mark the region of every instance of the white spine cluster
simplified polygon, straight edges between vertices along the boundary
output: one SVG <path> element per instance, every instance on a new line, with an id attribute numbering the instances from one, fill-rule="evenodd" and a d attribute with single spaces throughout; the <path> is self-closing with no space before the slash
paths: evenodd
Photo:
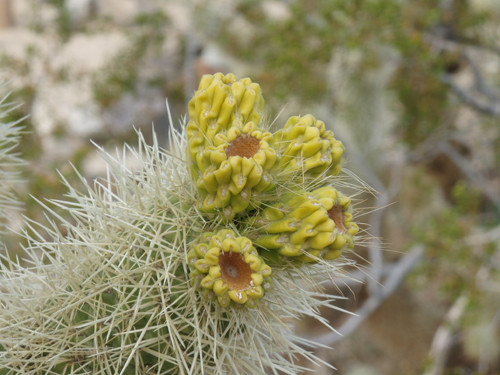
<path id="1" fill-rule="evenodd" d="M 0 99 L 0 233 L 5 232 L 9 214 L 12 210 L 16 210 L 20 208 L 20 204 L 15 194 L 16 188 L 20 181 L 20 168 L 24 163 L 18 156 L 15 151 L 19 144 L 21 132 L 20 120 L 12 122 L 5 122 L 6 117 L 10 111 L 14 110 L 16 106 L 8 102 L 8 94 Z M 3 86 L 0 81 L 0 88 Z"/>

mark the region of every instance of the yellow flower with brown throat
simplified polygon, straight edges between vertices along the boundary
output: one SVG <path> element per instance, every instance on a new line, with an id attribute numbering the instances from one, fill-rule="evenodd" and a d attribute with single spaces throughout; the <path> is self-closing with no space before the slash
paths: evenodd
<path id="1" fill-rule="evenodd" d="M 339 257 L 343 250 L 354 247 L 354 237 L 360 228 L 352 221 L 352 211 L 350 199 L 332 187 L 327 186 L 310 192 L 295 193 L 284 196 L 283 201 L 271 204 L 258 215 L 248 221 L 249 226 L 255 227 L 255 244 L 269 250 L 274 250 L 283 256 L 292 257 L 298 260 L 309 262 L 316 261 L 320 259 L 330 260 Z"/>
<path id="2" fill-rule="evenodd" d="M 270 145 L 272 138 L 271 133 L 263 131 L 250 122 L 244 125 L 241 129 L 235 126 L 230 128 L 225 134 L 221 133 L 216 135 L 214 139 L 214 146 L 207 147 L 203 152 L 201 161 L 198 166 L 201 173 L 197 179 L 196 184 L 201 196 L 198 207 L 205 212 L 212 212 L 221 209 L 225 217 L 232 217 L 248 208 L 258 193 L 262 192 L 273 186 L 273 179 L 270 172 L 276 161 L 276 152 Z"/>
<path id="3" fill-rule="evenodd" d="M 255 306 L 258 300 L 262 298 L 266 289 L 270 287 L 271 268 L 264 262 L 248 238 L 239 236 L 232 230 L 224 229 L 214 234 L 209 232 L 202 235 L 197 244 L 192 247 L 188 254 L 188 260 L 193 270 L 191 274 L 196 284 L 205 290 L 207 296 L 216 297 L 221 306 L 227 307 L 232 303 L 239 305 Z"/>

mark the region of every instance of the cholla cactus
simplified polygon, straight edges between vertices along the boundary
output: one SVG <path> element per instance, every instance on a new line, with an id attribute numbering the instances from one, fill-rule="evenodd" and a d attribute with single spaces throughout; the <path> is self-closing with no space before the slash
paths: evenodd
<path id="1" fill-rule="evenodd" d="M 282 151 L 271 142 L 258 146 L 273 152 L 258 157 L 253 168 L 266 166 L 274 181 L 265 194 L 253 195 L 252 205 L 239 209 L 237 219 L 221 210 L 207 213 L 197 207 L 206 197 L 208 186 L 198 183 L 204 164 L 195 155 L 220 146 L 219 140 L 245 135 L 262 141 L 267 135 L 258 126 L 263 104 L 258 85 L 217 75 L 204 78 L 195 98 L 213 111 L 217 131 L 208 134 L 196 108 L 187 133 L 171 130 L 168 151 L 162 150 L 155 139 L 148 146 L 139 132 L 139 148 L 125 146 L 122 158 L 102 152 L 108 167 L 107 178 L 90 186 L 83 177 L 84 193 L 68 184 L 69 201 L 51 201 L 59 209 L 67 210 L 72 219 L 65 220 L 47 206 L 49 224 L 28 223 L 31 234 L 26 233 L 26 269 L 6 258 L 0 268 L 0 375 L 25 374 L 250 374 L 278 373 L 295 374 L 305 369 L 294 361 L 299 357 L 321 362 L 306 348 L 314 344 L 295 336 L 290 326 L 292 318 L 312 317 L 329 326 L 318 314 L 320 308 L 335 308 L 335 297 L 321 292 L 320 283 L 329 278 L 341 276 L 343 266 L 352 262 L 342 258 L 326 262 L 351 246 L 355 233 L 349 200 L 327 185 L 307 193 L 307 188 L 280 178 L 277 162 L 259 163 L 261 159 L 282 158 Z M 299 239 L 304 242 L 298 233 L 307 232 L 310 221 L 319 238 L 310 241 L 319 252 L 288 254 L 263 242 L 262 237 L 283 229 L 288 216 L 294 216 L 299 226 L 291 226 Z M 228 141 L 224 152 L 231 167 L 230 179 L 248 169 L 253 155 L 232 151 Z M 139 169 L 132 171 L 125 166 L 126 151 L 138 160 Z M 315 213 L 300 208 L 319 205 L 324 218 L 318 220 Z M 333 181 L 335 177 L 317 179 L 311 174 L 315 187 Z M 228 103 L 228 111 L 215 110 L 221 103 Z M 322 246 L 334 248 L 335 254 L 323 253 Z M 233 159 L 241 164 L 241 171 L 232 167 Z M 281 190 L 288 190 L 288 197 L 279 198 Z M 337 239 L 347 235 L 346 245 Z M 204 141 L 192 140 L 202 133 Z M 215 185 L 225 185 L 216 178 Z M 330 238 L 323 241 L 324 231 Z M 296 215 L 301 210 L 308 213 Z"/>
<path id="2" fill-rule="evenodd" d="M 187 133 L 190 145 L 190 155 L 193 161 L 197 161 L 196 155 L 200 148 L 212 145 L 216 135 L 224 133 L 231 127 L 237 124 L 245 124 L 251 122 L 255 124 L 259 123 L 262 115 L 264 102 L 259 85 L 247 78 L 237 81 L 233 74 L 227 74 L 217 73 L 213 75 L 205 75 L 200 82 L 199 88 L 189 104 L 189 112 L 190 120 L 187 126 Z"/>

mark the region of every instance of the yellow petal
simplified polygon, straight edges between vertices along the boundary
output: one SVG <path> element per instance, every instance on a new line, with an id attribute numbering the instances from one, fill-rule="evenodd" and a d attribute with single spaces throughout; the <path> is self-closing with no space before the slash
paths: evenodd
<path id="1" fill-rule="evenodd" d="M 207 246 L 204 244 L 199 244 L 197 245 L 196 245 L 194 249 L 195 249 L 196 255 L 199 257 L 204 257 L 206 253 L 208 250 Z"/>
<path id="2" fill-rule="evenodd" d="M 207 263 L 213 266 L 218 265 L 220 252 L 222 250 L 218 247 L 213 247 L 209 249 L 205 255 L 205 259 Z"/>
<path id="3" fill-rule="evenodd" d="M 245 257 L 245 263 L 247 263 L 253 271 L 257 271 L 261 268 L 262 262 L 259 257 L 251 254 L 245 254 L 244 259 Z"/>
<path id="4" fill-rule="evenodd" d="M 300 245 L 304 243 L 307 239 L 316 235 L 317 231 L 315 230 L 313 225 L 309 224 L 305 224 L 294 233 L 290 235 L 290 241 L 292 244 L 296 244 Z"/>
<path id="5" fill-rule="evenodd" d="M 262 264 L 259 270 L 258 269 L 258 273 L 266 277 L 271 275 L 272 271 L 271 267 L 266 264 Z"/>
<path id="6" fill-rule="evenodd" d="M 224 307 L 228 307 L 230 304 L 231 300 L 228 295 L 229 294 L 223 294 L 225 295 L 218 296 L 218 301 L 220 305 Z"/>
<path id="7" fill-rule="evenodd" d="M 325 221 L 324 221 L 315 226 L 315 228 L 319 233 L 322 232 L 328 232 L 332 233 L 333 232 L 335 228 L 335 222 L 334 224 L 333 220 L 327 220 Z"/>
<path id="8" fill-rule="evenodd" d="M 223 147 L 220 147 L 210 152 L 210 163 L 211 163 L 216 166 L 220 166 L 223 162 L 227 160 L 227 157 L 225 151 Z"/>
<path id="9" fill-rule="evenodd" d="M 214 171 L 214 174 L 218 185 L 228 185 L 231 179 L 231 173 L 232 171 L 231 166 L 227 160 L 224 160 L 220 165 L 218 169 Z"/>
<path id="10" fill-rule="evenodd" d="M 249 199 L 244 197 L 243 194 L 239 194 L 241 195 L 236 195 L 232 197 L 230 203 L 232 210 L 234 214 L 242 212 L 249 206 Z"/>
<path id="11" fill-rule="evenodd" d="M 255 249 L 252 249 L 252 243 L 249 238 L 243 237 L 239 237 L 236 239 L 240 247 L 242 253 L 245 253 L 251 251 L 255 251 Z"/>
<path id="12" fill-rule="evenodd" d="M 211 266 L 209 270 L 209 275 L 215 280 L 220 278 L 221 276 L 221 270 L 220 266 Z"/>
<path id="13" fill-rule="evenodd" d="M 242 158 L 241 163 L 242 170 L 242 174 L 245 176 L 248 176 L 251 172 L 255 165 L 255 161 L 251 158 Z"/>
<path id="14" fill-rule="evenodd" d="M 206 262 L 205 259 L 200 259 L 196 261 L 195 266 L 198 271 L 202 273 L 206 273 L 208 272 L 211 265 Z"/>
<path id="15" fill-rule="evenodd" d="M 243 189 L 244 188 L 247 181 L 247 178 L 240 173 L 235 173 L 233 170 L 233 173 L 231 177 L 231 182 L 229 186 L 229 188 L 232 194 L 235 195 L 239 194 Z"/>
<path id="16" fill-rule="evenodd" d="M 323 259 L 328 260 L 332 260 L 338 258 L 341 254 L 341 250 L 330 250 L 323 254 Z"/>
<path id="17" fill-rule="evenodd" d="M 227 134 L 227 140 L 229 143 L 241 135 L 241 131 L 235 126 L 233 126 L 229 128 Z"/>
<path id="18" fill-rule="evenodd" d="M 257 273 L 252 273 L 251 276 L 253 283 L 253 285 L 254 287 L 259 286 L 261 285 L 264 279 L 262 275 Z"/>
<path id="19" fill-rule="evenodd" d="M 288 242 L 288 236 L 280 234 L 275 234 L 277 235 L 262 235 L 258 237 L 255 241 L 255 243 L 262 247 L 269 249 L 277 249 L 284 245 L 283 244 L 283 243 Z"/>
<path id="20" fill-rule="evenodd" d="M 251 288 L 245 291 L 247 292 L 248 297 L 255 298 L 262 298 L 264 293 L 263 288 L 259 286 Z"/>
<path id="21" fill-rule="evenodd" d="M 213 289 L 214 293 L 218 296 L 222 296 L 223 295 L 227 292 L 229 288 L 227 284 L 226 284 L 221 280 L 219 279 L 214 282 Z"/>
<path id="22" fill-rule="evenodd" d="M 240 247 L 236 240 L 227 238 L 223 240 L 222 244 L 222 248 L 224 252 L 231 252 L 240 253 L 241 251 Z"/>
<path id="23" fill-rule="evenodd" d="M 229 290 L 227 294 L 228 295 L 230 299 L 239 304 L 244 304 L 248 299 L 248 297 L 245 291 Z"/>
<path id="24" fill-rule="evenodd" d="M 322 232 L 320 233 L 319 233 L 315 236 L 309 239 L 309 243 L 312 249 L 322 249 L 328 246 L 333 243 L 335 237 L 332 232 Z"/>
<path id="25" fill-rule="evenodd" d="M 320 206 L 311 204 L 308 201 L 307 203 L 302 205 L 293 211 L 290 215 L 291 216 L 298 219 L 303 219 L 309 216 L 320 208 L 318 207 Z"/>
<path id="26" fill-rule="evenodd" d="M 303 219 L 304 222 L 310 224 L 314 226 L 316 226 L 325 221 L 329 219 L 328 214 L 326 210 L 322 208 L 317 210 L 310 215 Z"/>
<path id="27" fill-rule="evenodd" d="M 284 217 L 284 215 L 281 209 L 280 208 L 284 205 L 280 204 L 270 207 L 268 207 L 263 211 L 262 216 L 266 219 L 270 221 L 273 220 L 278 220 Z"/>
<path id="28" fill-rule="evenodd" d="M 270 223 L 264 228 L 267 233 L 272 233 L 295 232 L 300 223 L 292 218 L 285 218 L 281 220 L 277 220 Z"/>
<path id="29" fill-rule="evenodd" d="M 263 167 L 266 163 L 266 152 L 265 154 L 264 150 L 260 149 L 252 158 L 257 164 Z"/>
<path id="30" fill-rule="evenodd" d="M 293 245 L 289 244 L 286 244 L 281 247 L 278 250 L 281 255 L 292 257 L 300 255 L 300 246 Z"/>
<path id="31" fill-rule="evenodd" d="M 229 185 L 221 185 L 223 186 L 219 186 L 217 193 L 217 201 L 220 202 L 216 205 L 220 207 L 225 207 L 229 203 L 231 196 L 230 192 L 229 191 Z"/>
<path id="32" fill-rule="evenodd" d="M 209 274 L 202 279 L 201 284 L 202 287 L 208 289 L 212 289 L 212 288 L 214 284 L 214 280 Z"/>
<path id="33" fill-rule="evenodd" d="M 340 250 L 343 249 L 346 243 L 346 238 L 345 236 L 341 234 L 337 234 L 335 239 L 334 241 L 330 246 L 331 248 Z"/>

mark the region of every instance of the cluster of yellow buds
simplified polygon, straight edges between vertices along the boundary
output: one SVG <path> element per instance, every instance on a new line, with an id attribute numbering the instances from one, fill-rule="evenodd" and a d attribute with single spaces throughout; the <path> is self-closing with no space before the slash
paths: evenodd
<path id="1" fill-rule="evenodd" d="M 188 255 L 193 284 L 201 288 L 207 297 L 215 297 L 222 306 L 234 304 L 254 307 L 270 284 L 271 266 L 285 257 L 299 262 L 315 262 L 335 259 L 340 256 L 343 250 L 352 248 L 359 227 L 352 221 L 351 199 L 329 185 L 330 177 L 340 174 L 344 146 L 324 124 L 311 115 L 290 117 L 283 128 L 273 134 L 262 123 L 264 102 L 259 85 L 246 78 L 237 81 L 233 74 L 217 74 L 203 76 L 198 90 L 189 104 L 190 119 L 187 128 L 189 157 L 191 165 L 191 174 L 198 191 L 197 207 L 201 213 L 218 220 L 208 220 L 235 229 L 213 228 L 194 240 Z"/>
<path id="2" fill-rule="evenodd" d="M 338 175 L 341 170 L 341 160 L 344 150 L 343 143 L 334 138 L 334 134 L 330 131 L 326 130 L 324 122 L 317 120 L 311 115 L 300 116 L 294 116 L 289 119 L 283 128 L 277 132 L 276 137 L 281 153 L 281 158 L 279 162 L 280 170 L 285 173 L 288 172 L 296 173 L 297 171 L 306 172 L 312 176 L 317 176 L 324 172 L 333 175 Z"/>
<path id="3" fill-rule="evenodd" d="M 222 211 L 226 217 L 231 217 L 245 210 L 251 204 L 253 196 L 272 187 L 273 183 L 270 172 L 276 161 L 276 151 L 270 146 L 273 136 L 257 126 L 261 120 L 264 102 L 259 85 L 247 78 L 237 81 L 233 74 L 218 73 L 212 76 L 208 75 L 204 76 L 197 91 L 189 104 L 190 120 L 187 127 L 187 132 L 189 143 L 189 153 L 192 163 L 191 171 L 201 197 L 198 203 L 199 209 L 206 212 Z"/>
<path id="4" fill-rule="evenodd" d="M 308 262 L 316 261 L 320 258 L 327 260 L 335 259 L 340 256 L 342 250 L 352 248 L 354 244 L 353 238 L 358 231 L 358 227 L 352 220 L 352 211 L 350 199 L 340 193 L 332 187 L 328 186 L 317 189 L 312 192 L 290 193 L 281 201 L 273 204 L 263 209 L 258 216 L 251 217 L 248 223 L 253 227 L 259 228 L 255 236 L 255 243 L 261 247 L 267 249 L 275 250 L 283 256 L 294 257 L 298 260 Z"/>

